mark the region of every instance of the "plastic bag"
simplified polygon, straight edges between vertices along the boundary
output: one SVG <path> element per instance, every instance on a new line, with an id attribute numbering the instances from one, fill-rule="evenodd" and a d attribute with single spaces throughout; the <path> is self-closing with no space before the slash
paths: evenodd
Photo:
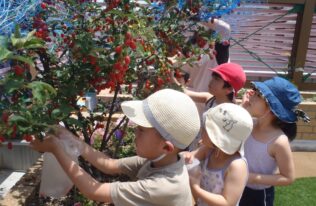
<path id="1" fill-rule="evenodd" d="M 188 170 L 188 171 L 192 170 L 196 167 L 200 165 L 200 161 L 198 159 L 194 158 L 192 162 L 193 163 L 186 164 L 186 166 Z"/>
<path id="2" fill-rule="evenodd" d="M 53 154 L 49 153 L 44 153 L 43 158 L 43 165 L 42 170 L 40 187 L 39 194 L 42 196 L 48 196 L 58 198 L 65 196 L 70 190 L 74 186 L 71 180 L 65 172 Z M 78 158 L 82 152 L 82 145 L 80 141 L 71 137 L 60 137 L 61 144 L 64 148 L 64 149 L 69 155 L 72 159 L 78 163 Z"/>

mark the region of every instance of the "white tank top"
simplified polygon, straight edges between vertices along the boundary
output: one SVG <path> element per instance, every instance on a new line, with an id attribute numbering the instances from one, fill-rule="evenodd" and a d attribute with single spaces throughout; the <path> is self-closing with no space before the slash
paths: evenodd
<path id="1" fill-rule="evenodd" d="M 224 167 L 217 169 L 209 169 L 207 166 L 209 161 L 212 154 L 212 152 L 210 152 L 208 156 L 205 160 L 202 165 L 202 176 L 200 186 L 201 184 L 201 188 L 209 192 L 216 194 L 221 194 L 223 190 L 224 186 L 224 182 L 225 172 L 231 163 L 233 161 L 240 158 L 244 160 L 247 163 L 246 159 L 243 157 L 237 157 L 233 158 L 229 161 L 227 163 Z M 197 205 L 200 206 L 208 206 L 208 204 L 207 204 L 199 199 L 198 198 Z M 237 206 L 239 203 L 238 201 Z"/>
<path id="2" fill-rule="evenodd" d="M 268 152 L 268 147 L 270 143 L 278 138 L 278 137 L 272 139 L 266 143 L 264 143 L 257 141 L 251 134 L 247 139 L 245 143 L 245 156 L 247 160 L 250 173 L 254 173 L 265 174 L 269 175 L 274 173 L 277 169 L 277 165 L 275 159 L 270 156 Z M 259 189 L 263 189 L 271 187 L 270 185 L 252 184 L 247 184 L 247 187 L 259 190 Z"/>

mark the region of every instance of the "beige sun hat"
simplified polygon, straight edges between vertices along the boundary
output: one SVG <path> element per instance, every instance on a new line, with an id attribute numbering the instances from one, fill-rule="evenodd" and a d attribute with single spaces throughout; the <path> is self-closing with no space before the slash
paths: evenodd
<path id="1" fill-rule="evenodd" d="M 198 135 L 200 128 L 200 120 L 198 111 L 194 103 L 190 97 L 183 93 L 172 89 L 164 89 L 156 92 L 149 96 L 143 101 L 136 100 L 134 101 L 126 101 L 121 104 L 123 112 L 128 118 L 136 124 L 144 127 L 155 128 L 162 136 L 162 137 L 171 142 L 178 148 L 183 149 L 187 147 Z"/>
<path id="2" fill-rule="evenodd" d="M 244 141 L 248 138 L 252 131 L 253 127 L 253 120 L 248 111 L 243 108 L 242 107 L 232 103 L 222 103 L 213 108 L 210 109 L 204 113 L 205 128 L 210 139 L 214 145 L 227 154 L 233 154 L 238 150 L 242 156 L 243 154 L 243 147 Z"/>

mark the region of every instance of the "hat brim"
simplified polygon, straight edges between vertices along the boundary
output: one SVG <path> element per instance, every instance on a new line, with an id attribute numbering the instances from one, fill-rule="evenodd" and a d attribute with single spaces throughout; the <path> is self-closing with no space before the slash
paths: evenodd
<path id="1" fill-rule="evenodd" d="M 228 80 L 225 75 L 216 69 L 217 67 L 213 68 L 210 68 L 209 70 L 219 75 L 223 80 L 227 82 Z"/>
<path id="2" fill-rule="evenodd" d="M 224 81 L 228 82 L 228 80 L 225 75 L 220 72 L 221 71 L 216 70 L 216 66 L 215 68 L 210 68 L 209 70 L 219 75 Z M 233 89 L 232 93 L 233 92 L 236 97 L 237 95 L 237 93 L 232 85 L 231 86 Z"/>
<path id="3" fill-rule="evenodd" d="M 133 122 L 138 125 L 143 126 L 141 127 L 151 128 L 153 127 L 151 123 L 148 120 L 145 115 L 143 107 L 143 101 L 138 100 L 134 101 L 128 101 L 122 102 L 121 107 L 124 114 Z"/>
<path id="4" fill-rule="evenodd" d="M 208 136 L 214 145 L 219 148 L 219 149 L 225 153 L 230 155 L 233 154 L 238 151 L 241 154 L 243 154 L 243 149 L 242 144 L 243 142 L 239 140 L 236 140 L 225 135 L 221 132 L 219 127 L 211 120 L 206 119 L 205 124 L 206 131 L 208 135 Z"/>
<path id="5" fill-rule="evenodd" d="M 266 100 L 268 102 L 270 109 L 277 118 L 284 122 L 291 123 L 295 122 L 297 119 L 296 114 L 291 110 L 286 109 L 276 96 L 274 94 L 268 86 L 263 82 L 251 82 L 254 87 L 260 91 L 260 92 Z"/>

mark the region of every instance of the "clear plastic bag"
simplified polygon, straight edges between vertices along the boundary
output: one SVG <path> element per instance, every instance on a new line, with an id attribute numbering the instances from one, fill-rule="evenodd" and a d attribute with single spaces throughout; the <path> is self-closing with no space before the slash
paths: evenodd
<path id="1" fill-rule="evenodd" d="M 48 196 L 58 198 L 65 196 L 70 190 L 74 186 L 71 180 L 65 172 L 53 154 L 49 153 L 44 153 L 43 158 L 43 165 L 42 170 L 40 187 L 39 194 L 42 196 Z M 78 163 L 78 158 L 82 152 L 82 143 L 78 140 L 71 137 L 66 137 L 62 136 L 59 141 L 61 141 L 62 145 L 71 158 Z"/>

